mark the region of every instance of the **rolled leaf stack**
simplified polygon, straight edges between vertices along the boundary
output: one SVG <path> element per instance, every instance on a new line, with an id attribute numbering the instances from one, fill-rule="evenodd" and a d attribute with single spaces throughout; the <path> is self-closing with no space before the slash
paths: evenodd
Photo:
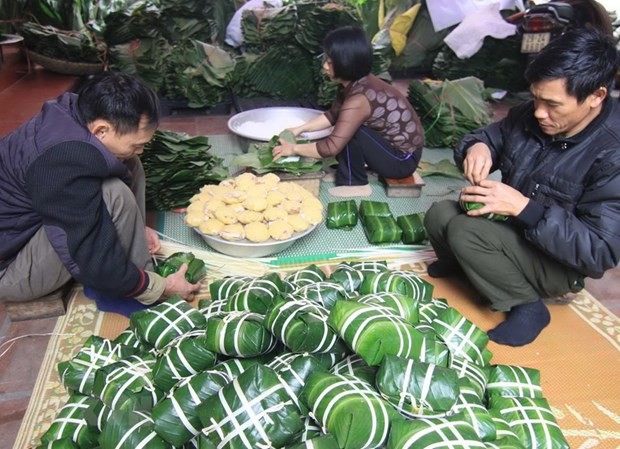
<path id="1" fill-rule="evenodd" d="M 325 273 L 316 265 L 312 264 L 304 268 L 293 273 L 285 278 L 285 281 L 293 285 L 298 288 L 311 284 L 325 281 L 326 277 Z"/>
<path id="2" fill-rule="evenodd" d="M 413 273 L 401 271 L 387 271 L 379 273 L 372 273 L 365 276 L 362 284 L 359 290 L 360 294 L 365 294 L 381 292 L 388 292 L 399 293 L 412 298 L 417 303 L 428 302 L 431 298 L 434 286 Z"/>
<path id="3" fill-rule="evenodd" d="M 459 415 L 472 426 L 481 441 L 492 441 L 496 440 L 496 427 L 491 415 L 482 400 L 478 396 L 476 389 L 472 387 L 470 379 L 465 378 L 460 378 L 458 382 L 460 390 L 459 396 L 455 405 L 451 412 Z"/>
<path id="4" fill-rule="evenodd" d="M 419 332 L 409 323 L 386 308 L 362 304 L 349 301 L 337 301 L 329 316 L 328 323 L 337 330 L 340 336 L 354 352 L 361 356 L 368 365 L 373 366 L 380 364 L 385 355 L 389 354 L 409 358 L 420 356 L 427 344 L 427 339 L 432 339 Z"/>
<path id="5" fill-rule="evenodd" d="M 196 330 L 187 333 L 172 341 L 158 357 L 153 368 L 153 380 L 156 386 L 163 391 L 168 391 L 176 384 L 183 379 L 198 373 L 214 365 L 216 361 L 216 354 L 208 350 L 206 346 L 206 330 Z"/>
<path id="6" fill-rule="evenodd" d="M 505 397 L 522 397 L 539 398 L 543 397 L 540 381 L 540 371 L 536 369 L 509 365 L 496 365 L 491 368 L 487 385 L 486 384 L 488 397 L 494 395 Z"/>
<path id="7" fill-rule="evenodd" d="M 258 364 L 251 367 L 204 402 L 198 408 L 199 416 L 204 428 L 199 436 L 200 446 L 214 444 L 219 447 L 241 448 L 268 447 L 281 447 L 297 441 L 304 425 L 300 413 L 290 396 L 280 377 L 271 368 Z"/>
<path id="8" fill-rule="evenodd" d="M 402 232 L 395 219 L 391 216 L 386 217 L 380 216 L 368 216 L 363 219 L 363 227 L 369 242 L 373 244 L 396 243 L 401 240 Z"/>
<path id="9" fill-rule="evenodd" d="M 311 300 L 321 305 L 327 309 L 331 309 L 334 303 L 339 300 L 346 300 L 350 297 L 344 287 L 336 283 L 328 281 L 316 283 L 306 285 L 298 289 L 291 293 L 291 297 L 299 298 L 299 297 Z"/>
<path id="10" fill-rule="evenodd" d="M 385 307 L 391 310 L 397 315 L 410 323 L 415 324 L 418 322 L 418 301 L 399 293 L 394 293 L 387 291 L 374 293 L 366 294 L 365 295 L 353 298 L 352 300 L 359 303 L 372 305 L 372 304 Z"/>
<path id="11" fill-rule="evenodd" d="M 392 428 L 388 442 L 387 448 L 390 449 L 430 448 L 473 449 L 486 449 L 485 444 L 479 440 L 471 425 L 457 416 L 450 418 L 425 418 L 413 420 L 401 420 L 394 422 Z"/>
<path id="12" fill-rule="evenodd" d="M 236 291 L 234 295 L 228 300 L 227 307 L 227 311 L 246 311 L 264 314 L 275 301 L 283 287 L 282 279 L 275 273 L 270 273 L 265 276 L 253 279 L 249 281 Z"/>
<path id="13" fill-rule="evenodd" d="M 358 212 L 356 202 L 353 200 L 348 200 L 344 201 L 328 202 L 326 218 L 326 225 L 328 229 L 339 229 L 350 230 L 357 225 L 358 219 Z"/>
<path id="14" fill-rule="evenodd" d="M 329 277 L 330 281 L 340 284 L 349 293 L 357 292 L 364 278 L 364 272 L 353 268 L 345 264 L 339 264 Z"/>
<path id="15" fill-rule="evenodd" d="M 396 218 L 397 223 L 403 232 L 402 235 L 402 242 L 406 244 L 418 244 L 422 242 L 428 237 L 424 225 L 424 213 L 417 213 L 415 214 L 404 215 Z"/>
<path id="16" fill-rule="evenodd" d="M 135 449 L 139 448 L 158 449 L 173 449 L 173 447 L 158 436 L 154 429 L 153 421 L 148 414 L 140 411 L 116 410 L 111 413 L 107 423 L 101 434 L 99 441 L 101 449 Z"/>
<path id="17" fill-rule="evenodd" d="M 437 417 L 444 416 L 451 411 L 456 403 L 460 392 L 457 375 L 453 370 L 432 364 L 419 362 L 409 359 L 386 355 L 379 368 L 376 378 L 376 384 L 381 396 L 393 405 L 400 413 L 409 418 L 420 417 Z"/>
<path id="18" fill-rule="evenodd" d="M 69 438 L 81 448 L 87 448 L 96 447 L 99 435 L 99 431 L 95 426 L 89 425 L 86 419 L 86 412 L 99 401 L 94 398 L 76 393 L 70 396 L 66 403 L 60 410 L 49 428 L 41 438 L 43 445 L 58 439 Z"/>
<path id="19" fill-rule="evenodd" d="M 275 348 L 277 340 L 263 325 L 264 316 L 256 313 L 246 312 L 228 312 L 223 314 L 213 316 L 208 319 L 206 338 L 206 348 L 216 353 L 239 358 L 249 358 L 268 353 Z"/>
<path id="20" fill-rule="evenodd" d="M 93 388 L 93 394 L 100 399 L 107 406 L 115 410 L 121 409 L 150 411 L 154 405 L 164 397 L 163 392 L 153 384 L 152 370 L 156 360 L 152 355 L 132 356 L 101 368 L 96 373 Z"/>
<path id="21" fill-rule="evenodd" d="M 454 356 L 466 358 L 482 366 L 487 365 L 489 360 L 488 355 L 484 351 L 489 341 L 487 334 L 453 308 L 449 308 L 444 311 L 433 321 L 432 326 L 448 347 Z"/>
<path id="22" fill-rule="evenodd" d="M 246 276 L 233 276 L 215 280 L 209 284 L 210 297 L 212 301 L 216 301 L 222 299 L 226 300 L 235 294 L 235 292 L 248 282 L 252 280 L 253 278 Z"/>
<path id="23" fill-rule="evenodd" d="M 508 422 L 511 428 L 519 437 L 526 448 L 566 449 L 570 447 L 564 437 L 562 432 L 546 399 L 542 398 L 503 397 L 491 396 L 489 404 L 490 411 L 497 413 Z"/>
<path id="24" fill-rule="evenodd" d="M 375 379 L 378 368 L 374 366 L 369 366 L 358 354 L 353 354 L 340 361 L 331 368 L 330 373 L 334 374 L 351 376 L 367 382 L 371 385 L 375 385 Z"/>
<path id="25" fill-rule="evenodd" d="M 346 351 L 346 347 L 335 332 L 327 324 L 329 311 L 316 302 L 306 299 L 288 301 L 280 301 L 265 315 L 264 326 L 293 352 L 300 353 L 306 352 L 311 353 L 342 352 Z"/>
<path id="26" fill-rule="evenodd" d="M 215 394 L 233 379 L 223 372 L 211 370 L 199 373 L 185 379 L 176 386 L 165 399 L 154 406 L 152 413 L 152 418 L 154 422 L 154 430 L 165 440 L 177 448 L 183 445 L 199 434 L 202 427 L 198 414 L 197 407 L 208 398 Z"/>
<path id="27" fill-rule="evenodd" d="M 154 307 L 133 313 L 130 317 L 130 326 L 142 341 L 160 350 L 173 340 L 183 334 L 197 328 L 204 328 L 206 325 L 206 320 L 200 312 L 178 296 L 174 295 L 164 302 Z"/>
<path id="28" fill-rule="evenodd" d="M 58 370 L 61 381 L 67 390 L 78 392 L 87 395 L 91 394 L 96 371 L 102 367 L 114 363 L 123 358 L 133 354 L 135 350 L 127 346 L 116 344 L 109 340 L 94 335 L 89 337 L 83 346 L 73 359 L 58 364 Z"/>
<path id="29" fill-rule="evenodd" d="M 398 413 L 366 382 L 351 376 L 323 373 L 314 373 L 309 378 L 303 393 L 307 403 L 312 411 L 312 415 L 323 427 L 324 431 L 335 436 L 339 447 L 343 449 L 366 448 L 380 447 L 387 441 L 390 425 L 393 420 L 398 417 Z"/>

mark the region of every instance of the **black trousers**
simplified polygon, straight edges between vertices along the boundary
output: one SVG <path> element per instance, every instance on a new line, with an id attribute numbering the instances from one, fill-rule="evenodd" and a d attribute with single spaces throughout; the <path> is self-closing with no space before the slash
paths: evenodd
<path id="1" fill-rule="evenodd" d="M 394 178 L 398 179 L 410 176 L 417 169 L 418 161 L 414 154 L 404 154 L 400 151 L 396 150 L 377 132 L 362 125 L 346 146 L 336 157 L 338 164 L 335 181 L 337 185 L 363 185 L 368 184 L 367 167 L 383 178 Z"/>

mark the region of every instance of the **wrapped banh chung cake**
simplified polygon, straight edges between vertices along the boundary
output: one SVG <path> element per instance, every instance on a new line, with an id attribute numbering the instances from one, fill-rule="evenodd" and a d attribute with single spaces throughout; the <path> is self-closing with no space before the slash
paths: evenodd
<path id="1" fill-rule="evenodd" d="M 41 448 L 100 449 L 327 448 L 361 449 L 366 448 L 539 448 L 560 449 L 569 448 L 544 396 L 539 371 L 531 368 L 493 364 L 487 335 L 441 298 L 433 298 L 433 286 L 410 270 L 390 270 L 384 261 L 339 263 L 327 274 L 314 265 L 282 275 L 273 272 L 257 278 L 237 276 L 218 280 L 210 284 L 211 300 L 202 300 L 198 310 L 176 297 L 131 316 L 129 327 L 114 340 L 92 336 L 74 356 L 57 366 L 69 398 L 39 443 Z"/>

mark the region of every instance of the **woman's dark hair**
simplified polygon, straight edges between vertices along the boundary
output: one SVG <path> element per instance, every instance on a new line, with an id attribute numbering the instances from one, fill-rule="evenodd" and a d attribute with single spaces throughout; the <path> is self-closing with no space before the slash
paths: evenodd
<path id="1" fill-rule="evenodd" d="M 542 81 L 565 79 L 567 93 L 572 96 L 580 103 L 601 87 L 605 87 L 610 91 L 619 66 L 619 57 L 618 52 L 612 39 L 598 31 L 591 28 L 579 28 L 567 32 L 553 40 L 534 58 L 525 71 L 525 78 L 530 84 Z"/>
<path id="2" fill-rule="evenodd" d="M 373 53 L 371 45 L 368 38 L 365 33 L 361 28 L 350 26 L 346 26 L 334 30 L 327 34 L 324 40 L 323 45 L 325 54 L 331 61 L 335 78 L 347 81 L 355 81 L 369 74 L 371 71 L 373 59 Z"/>
<path id="3" fill-rule="evenodd" d="M 159 121 L 159 101 L 154 91 L 138 78 L 124 73 L 108 71 L 94 76 L 86 81 L 78 91 L 78 109 L 83 120 L 87 125 L 100 118 L 112 124 L 117 134 L 122 135 L 138 131 L 142 117 L 146 117 L 149 125 L 156 127 Z"/>

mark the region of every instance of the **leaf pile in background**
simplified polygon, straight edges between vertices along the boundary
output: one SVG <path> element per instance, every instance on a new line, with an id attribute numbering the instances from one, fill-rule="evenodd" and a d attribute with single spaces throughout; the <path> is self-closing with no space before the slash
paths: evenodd
<path id="1" fill-rule="evenodd" d="M 186 134 L 169 131 L 156 131 L 154 137 L 146 146 L 141 158 L 146 174 L 146 201 L 147 209 L 166 210 L 187 206 L 191 197 L 205 184 L 217 184 L 228 176 L 228 170 L 224 168 L 222 158 L 213 155 L 210 151 L 211 147 L 206 136 L 199 136 L 191 137 Z"/>
<path id="2" fill-rule="evenodd" d="M 492 117 L 490 110 L 484 98 L 484 86 L 481 80 L 474 77 L 468 77 L 452 81 L 420 80 L 412 80 L 409 86 L 408 96 L 409 100 L 420 117 L 425 133 L 425 145 L 432 148 L 453 147 L 469 132 L 491 123 Z"/>
<path id="3" fill-rule="evenodd" d="M 28 49 L 40 54 L 48 57 L 72 62 L 87 63 L 102 63 L 105 51 L 105 45 L 101 42 L 97 43 L 91 34 L 87 30 L 75 31 L 66 31 L 58 29 L 52 26 L 46 26 L 40 25 L 34 22 L 25 22 L 20 27 L 20 33 L 24 38 L 25 45 Z"/>

